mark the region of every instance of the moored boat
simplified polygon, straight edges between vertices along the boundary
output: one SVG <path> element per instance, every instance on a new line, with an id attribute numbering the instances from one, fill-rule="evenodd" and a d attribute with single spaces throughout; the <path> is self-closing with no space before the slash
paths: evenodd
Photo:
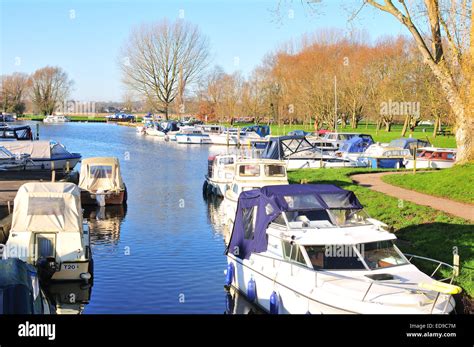
<path id="1" fill-rule="evenodd" d="M 87 158 L 82 161 L 79 182 L 79 186 L 81 189 L 81 200 L 83 205 L 97 205 L 101 206 L 112 205 L 120 205 L 126 203 L 127 197 L 126 187 L 122 179 L 119 161 L 118 158 L 110 157 L 95 157 L 93 158 Z"/>
<path id="2" fill-rule="evenodd" d="M 89 282 L 92 277 L 92 256 L 88 226 L 83 223 L 80 195 L 80 189 L 73 183 L 42 183 L 26 183 L 20 187 L 15 198 L 10 234 L 5 247 L 5 258 L 18 258 L 37 267 L 41 279 L 48 281 L 75 280 Z"/>
<path id="3" fill-rule="evenodd" d="M 283 136 L 279 137 L 271 137 L 265 149 L 261 155 L 261 158 L 268 159 L 282 160 L 286 162 L 288 170 L 292 170 L 305 168 L 344 167 L 354 167 L 359 165 L 356 161 L 331 155 L 317 149 L 303 136 Z"/>
<path id="4" fill-rule="evenodd" d="M 452 167 L 455 163 L 457 150 L 455 149 L 447 148 L 427 147 L 417 148 L 417 153 L 416 158 L 409 158 L 405 159 L 404 164 L 406 168 L 411 169 L 416 165 L 416 168 L 426 168 L 439 169 L 448 168 Z"/>
<path id="5" fill-rule="evenodd" d="M 232 226 L 237 208 L 238 198 L 242 192 L 267 186 L 288 184 L 288 179 L 285 162 L 277 160 L 265 159 L 243 159 L 237 161 L 235 165 L 235 171 L 233 179 L 229 187 L 224 195 L 224 201 L 226 212 L 228 226 Z"/>
<path id="6" fill-rule="evenodd" d="M 447 264 L 433 260 L 437 270 L 429 277 L 409 261 L 416 256 L 403 254 L 394 243 L 396 236 L 386 230 L 387 226 L 381 222 L 368 217 L 354 193 L 332 185 L 286 185 L 265 187 L 240 194 L 233 231 L 226 252 L 228 263 L 226 275 L 226 285 L 235 287 L 256 305 L 270 313 L 322 314 L 339 313 L 378 314 L 431 314 L 452 313 L 455 308 L 454 294 L 460 293 L 461 288 L 453 285 L 455 271 Z M 452 271 L 452 276 L 438 280 L 433 278 L 443 266 Z"/>
<path id="7" fill-rule="evenodd" d="M 47 115 L 43 120 L 44 123 L 63 123 L 71 121 L 66 116 L 62 115 Z"/>
<path id="8" fill-rule="evenodd" d="M 404 149 L 397 147 L 381 146 L 377 144 L 373 144 L 366 149 L 365 152 L 361 153 L 358 160 L 363 166 L 374 168 L 395 168 L 399 169 L 404 167 L 404 162 L 406 158 L 410 157 L 410 153 L 409 149 Z"/>
<path id="9" fill-rule="evenodd" d="M 203 192 L 206 196 L 208 194 L 213 194 L 219 196 L 224 196 L 225 193 L 233 179 L 235 172 L 235 164 L 237 160 L 237 155 L 213 155 L 208 157 L 208 171 L 205 177 L 203 188 Z"/>
<path id="10" fill-rule="evenodd" d="M 204 133 L 201 129 L 194 127 L 182 127 L 179 132 L 175 136 L 176 142 L 182 144 L 211 144 L 211 140 L 208 134 Z"/>
<path id="11" fill-rule="evenodd" d="M 72 170 L 81 159 L 81 153 L 71 153 L 61 144 L 54 141 L 39 140 L 37 141 L 4 141 L 0 142 L 0 146 L 4 147 L 16 156 L 24 156 L 28 154 L 29 158 L 24 168 L 26 170 L 66 170 Z"/>

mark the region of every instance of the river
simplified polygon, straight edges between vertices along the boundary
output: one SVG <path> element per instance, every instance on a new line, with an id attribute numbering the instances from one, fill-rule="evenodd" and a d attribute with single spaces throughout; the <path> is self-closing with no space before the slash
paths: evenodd
<path id="1" fill-rule="evenodd" d="M 68 123 L 64 124 L 39 125 L 40 138 L 59 141 L 71 152 L 80 152 L 84 158 L 98 156 L 114 156 L 120 159 L 123 178 L 128 190 L 128 203 L 126 208 L 89 208 L 84 212 L 90 226 L 94 264 L 94 280 L 89 302 L 81 308 L 85 314 L 111 313 L 206 313 L 223 314 L 229 306 L 229 295 L 224 289 L 224 271 L 226 267 L 225 248 L 219 217 L 219 206 L 202 198 L 202 187 L 209 153 L 217 148 L 197 145 L 182 145 L 172 142 L 165 142 L 153 137 L 135 134 L 135 128 L 101 123 Z M 68 288 L 61 288 L 58 295 L 68 298 Z M 222 152 L 227 150 L 223 147 L 216 150 Z"/>

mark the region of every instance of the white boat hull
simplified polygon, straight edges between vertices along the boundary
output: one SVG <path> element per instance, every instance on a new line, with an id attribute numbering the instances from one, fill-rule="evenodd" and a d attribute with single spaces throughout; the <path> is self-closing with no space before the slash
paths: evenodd
<path id="1" fill-rule="evenodd" d="M 46 170 L 61 170 L 66 170 L 68 167 L 68 161 L 69 163 L 69 170 L 71 170 L 79 163 L 81 158 L 74 158 L 72 159 L 60 159 L 56 160 L 52 159 L 37 160 L 33 159 L 28 161 L 24 169 L 29 171 Z"/>
<path id="2" fill-rule="evenodd" d="M 413 305 L 407 305 L 407 296 L 400 296 L 389 287 L 386 292 L 375 291 L 371 292 L 368 282 L 351 282 L 324 275 L 322 272 L 316 272 L 306 267 L 281 261 L 275 261 L 268 257 L 252 255 L 249 260 L 242 260 L 230 254 L 228 254 L 228 263 L 232 263 L 235 270 L 232 285 L 247 297 L 249 283 L 252 278 L 255 282 L 256 290 L 256 298 L 254 303 L 265 311 L 270 313 L 270 298 L 274 291 L 278 296 L 278 314 L 285 314 L 419 314 L 431 314 L 431 305 L 419 306 L 414 295 Z M 450 308 L 447 313 L 455 307 L 454 299 L 449 295 L 446 299 L 440 298 L 432 313 L 442 313 L 447 303 Z M 392 295 L 394 299 L 392 304 L 381 304 L 377 302 L 377 297 Z M 354 286 L 357 290 L 357 299 L 353 296 L 354 290 L 348 286 Z M 347 290 L 342 282 L 338 285 L 337 281 L 345 281 Z M 367 291 L 369 294 L 362 300 Z"/>
<path id="3" fill-rule="evenodd" d="M 450 168 L 454 165 L 454 161 L 440 160 L 427 160 L 417 159 L 416 162 L 416 168 L 423 169 L 423 168 L 440 169 Z M 414 165 L 414 161 L 413 159 L 409 159 L 404 162 L 406 168 L 409 169 L 413 169 Z"/>
<path id="4" fill-rule="evenodd" d="M 211 144 L 211 140 L 210 140 L 209 136 L 192 136 L 181 134 L 177 134 L 176 136 L 175 134 L 176 141 L 177 143 L 184 144 Z"/>
<path id="5" fill-rule="evenodd" d="M 257 137 L 241 136 L 239 139 L 239 137 L 235 135 L 231 135 L 227 136 L 224 134 L 214 135 L 216 134 L 210 134 L 209 136 L 213 145 L 223 145 L 236 146 L 240 144 L 242 146 L 250 146 L 252 142 L 252 141 L 261 140 L 263 139 L 259 137 Z"/>

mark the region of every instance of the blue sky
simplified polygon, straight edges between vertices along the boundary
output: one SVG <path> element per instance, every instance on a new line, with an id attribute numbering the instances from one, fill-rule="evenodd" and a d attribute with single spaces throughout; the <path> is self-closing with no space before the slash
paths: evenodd
<path id="1" fill-rule="evenodd" d="M 30 73 L 46 65 L 61 66 L 74 81 L 74 89 L 71 96 L 77 100 L 110 101 L 120 101 L 124 93 L 118 66 L 119 52 L 132 27 L 141 23 L 157 21 L 163 18 L 178 19 L 182 10 L 186 20 L 198 25 L 203 33 L 210 38 L 212 65 L 220 65 L 229 73 L 239 69 L 246 75 L 261 62 L 264 56 L 286 42 L 299 39 L 302 35 L 330 28 L 348 30 L 349 9 L 358 9 L 362 0 L 320 0 L 317 14 L 309 14 L 308 8 L 303 6 L 299 0 L 259 0 L 255 1 L 245 0 L 196 0 L 192 1 L 140 0 L 136 1 L 128 0 L 65 0 L 0 0 L 0 74 L 7 74 L 16 71 Z M 391 17 L 366 7 L 359 15 L 353 26 L 370 33 L 371 40 L 386 35 L 406 34 L 405 30 Z M 279 15 L 274 14 L 281 2 Z M 238 56 L 239 66 L 234 65 Z"/>

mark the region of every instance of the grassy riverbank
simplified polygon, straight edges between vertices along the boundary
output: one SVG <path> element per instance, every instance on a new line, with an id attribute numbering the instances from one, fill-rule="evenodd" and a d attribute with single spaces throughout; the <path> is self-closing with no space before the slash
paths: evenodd
<path id="1" fill-rule="evenodd" d="M 289 172 L 289 178 L 292 183 L 300 183 L 302 179 L 310 183 L 319 183 L 334 184 L 343 188 L 354 191 L 370 216 L 381 221 L 393 227 L 399 240 L 398 245 L 404 252 L 437 259 L 452 265 L 453 257 L 453 247 L 457 246 L 461 260 L 461 275 L 455 280 L 470 297 L 474 297 L 474 226 L 464 219 L 450 216 L 443 212 L 397 199 L 353 183 L 349 176 L 356 173 L 375 172 L 374 170 L 342 168 L 338 169 L 306 169 Z M 425 264 L 418 264 L 423 267 L 430 268 Z"/>
<path id="2" fill-rule="evenodd" d="M 410 173 L 402 175 L 389 175 L 382 177 L 383 181 L 390 184 L 401 187 L 436 196 L 443 197 L 462 202 L 474 204 L 474 163 L 464 165 L 442 170 L 430 172 L 419 172 L 415 174 Z"/>

